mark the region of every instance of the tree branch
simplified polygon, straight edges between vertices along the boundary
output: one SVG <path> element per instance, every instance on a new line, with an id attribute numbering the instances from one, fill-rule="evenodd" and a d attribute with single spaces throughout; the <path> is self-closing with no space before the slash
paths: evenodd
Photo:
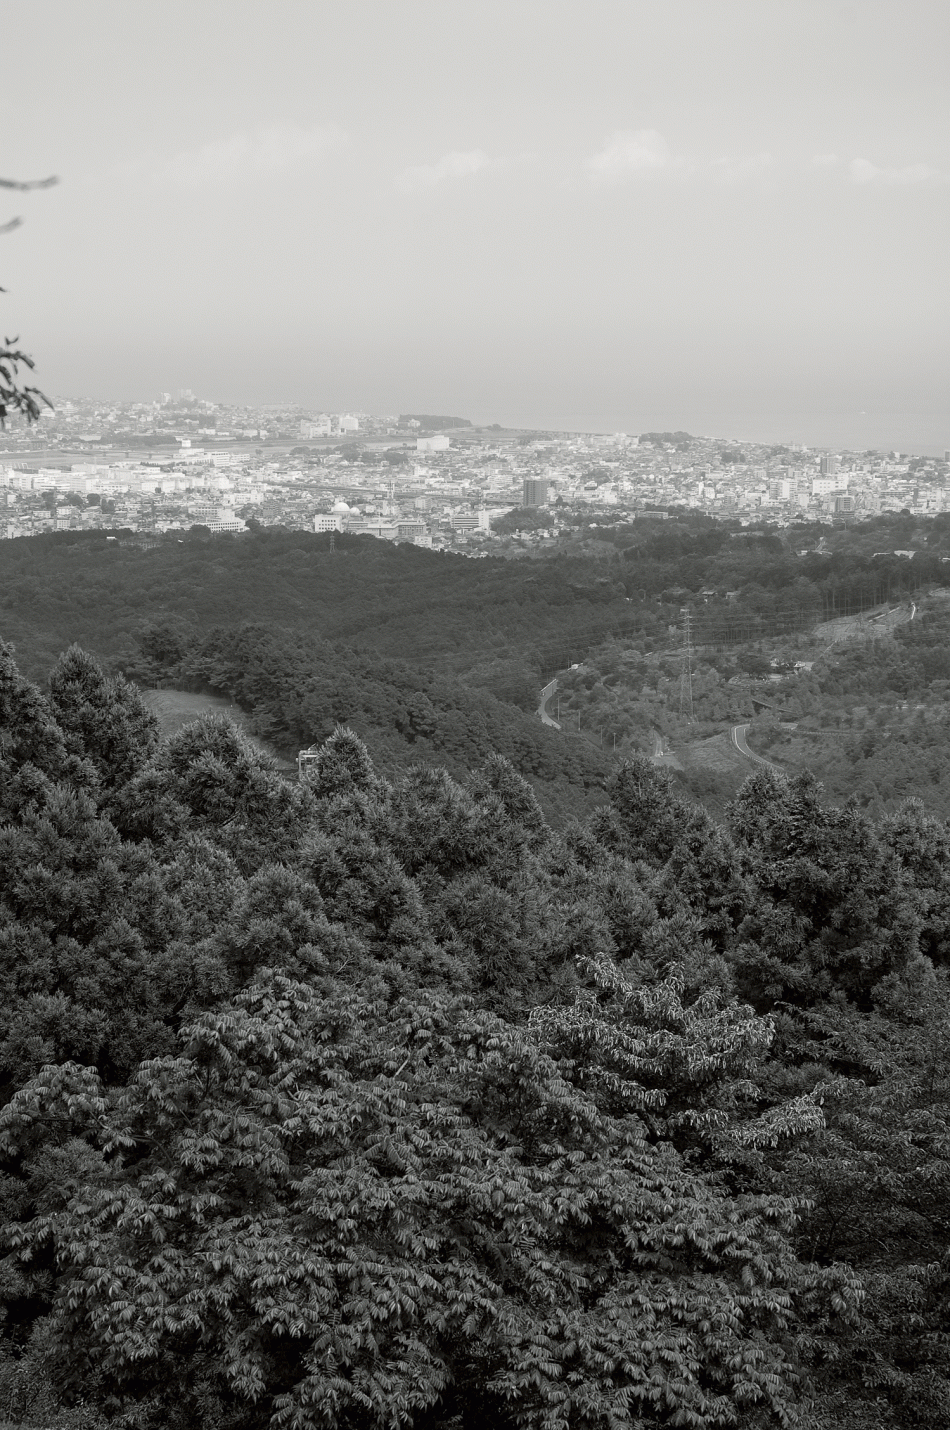
<path id="1" fill-rule="evenodd" d="M 50 176 L 43 179 L 30 181 L 22 181 L 0 178 L 0 188 L 18 191 L 28 191 L 49 188 L 59 183 L 58 176 Z"/>

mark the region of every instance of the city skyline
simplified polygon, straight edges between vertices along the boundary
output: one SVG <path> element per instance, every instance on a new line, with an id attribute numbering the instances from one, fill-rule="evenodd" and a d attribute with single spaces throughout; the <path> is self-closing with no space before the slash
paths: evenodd
<path id="1" fill-rule="evenodd" d="M 113 533 L 111 540 L 183 540 L 195 525 L 214 537 L 270 527 L 325 533 L 333 531 L 478 556 L 562 549 L 595 534 L 621 536 L 636 522 L 701 517 L 741 527 L 802 532 L 858 524 L 886 515 L 928 520 L 950 511 L 950 449 L 938 457 L 909 453 L 825 452 L 782 446 L 732 443 L 676 431 L 592 435 L 479 428 L 454 417 L 431 415 L 308 414 L 298 407 L 226 409 L 183 389 L 150 403 L 122 404 L 64 401 L 36 427 L 11 434 L 0 450 L 0 539 L 55 533 Z"/>

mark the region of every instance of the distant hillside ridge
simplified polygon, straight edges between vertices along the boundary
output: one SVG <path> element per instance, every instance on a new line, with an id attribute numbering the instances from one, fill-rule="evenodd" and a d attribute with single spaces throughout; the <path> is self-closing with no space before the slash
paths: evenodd
<path id="1" fill-rule="evenodd" d="M 364 536 L 337 533 L 332 553 L 326 535 L 271 529 L 212 540 L 161 538 L 147 553 L 96 534 L 58 533 L 0 543 L 0 635 L 15 645 L 21 669 L 32 679 L 42 678 L 62 650 L 75 641 L 105 660 L 135 650 L 141 625 L 170 620 L 192 635 L 223 625 L 264 621 L 375 651 L 379 656 L 420 663 L 483 686 L 518 669 L 534 688 L 516 702 L 533 712 L 543 669 L 564 667 L 611 634 L 640 626 L 641 606 L 628 603 L 625 585 L 605 578 L 603 562 L 571 557 L 525 565 L 497 559 L 473 560 Z"/>
<path id="2" fill-rule="evenodd" d="M 442 428 L 473 427 L 470 420 L 452 416 L 424 414 L 401 414 L 399 418 L 400 425 L 416 421 L 422 428 Z"/>

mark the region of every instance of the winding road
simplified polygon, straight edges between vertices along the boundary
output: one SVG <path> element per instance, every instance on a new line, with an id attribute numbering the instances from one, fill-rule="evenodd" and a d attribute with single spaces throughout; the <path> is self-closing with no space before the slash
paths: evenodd
<path id="1" fill-rule="evenodd" d="M 731 732 L 732 742 L 740 754 L 753 761 L 764 765 L 768 768 L 777 771 L 778 767 L 751 750 L 747 744 L 746 733 L 749 727 L 748 722 L 734 726 Z"/>
<path id="2" fill-rule="evenodd" d="M 545 725 L 560 729 L 560 723 L 548 713 L 547 702 L 556 694 L 558 684 L 556 676 L 542 689 L 540 701 L 537 713 Z"/>

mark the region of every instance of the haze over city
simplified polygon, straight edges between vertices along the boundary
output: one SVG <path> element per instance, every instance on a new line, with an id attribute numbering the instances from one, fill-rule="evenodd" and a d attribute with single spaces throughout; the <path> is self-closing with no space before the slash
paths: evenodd
<path id="1" fill-rule="evenodd" d="M 612 0 L 400 5 L 168 0 L 160 7 L 36 0 L 26 24 L 5 7 L 3 87 L 11 115 L 1 172 L 16 179 L 61 178 L 48 192 L 6 195 L 0 219 L 24 218 L 0 248 L 4 332 L 19 333 L 46 392 L 139 401 L 184 385 L 225 403 L 296 402 L 326 410 L 447 412 L 508 426 L 615 432 L 679 428 L 742 439 L 941 453 L 949 441 L 946 250 L 950 170 L 946 5 L 863 0 L 861 4 Z"/>

